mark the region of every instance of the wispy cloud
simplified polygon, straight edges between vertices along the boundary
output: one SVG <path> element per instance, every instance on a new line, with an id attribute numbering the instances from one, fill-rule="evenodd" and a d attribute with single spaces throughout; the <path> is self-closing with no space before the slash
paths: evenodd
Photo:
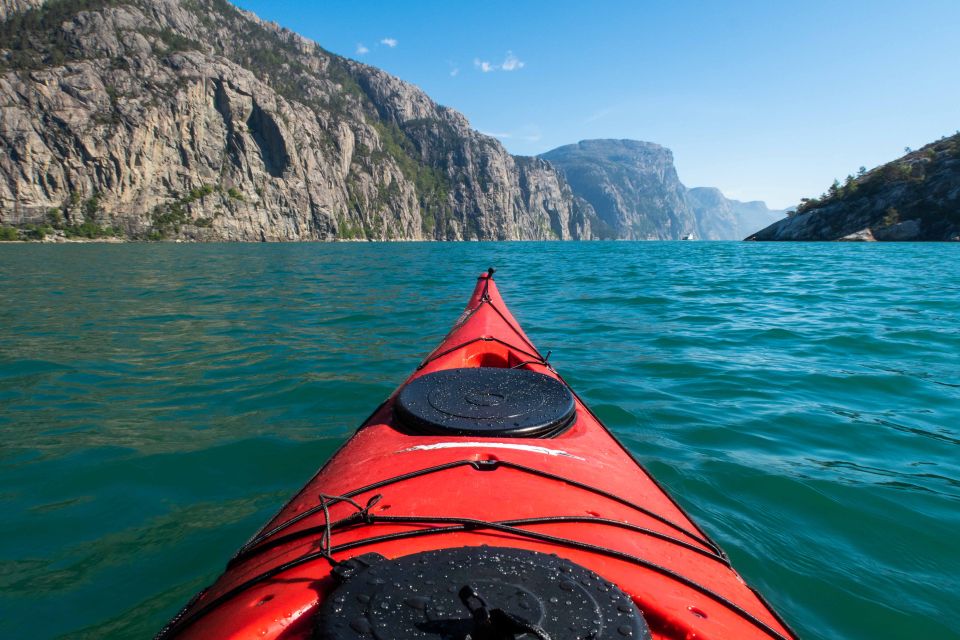
<path id="1" fill-rule="evenodd" d="M 584 119 L 584 123 L 590 123 L 606 118 L 614 112 L 614 108 L 603 108 L 593 113 Z"/>
<path id="2" fill-rule="evenodd" d="M 459 67 L 455 67 L 450 70 L 449 74 L 451 77 L 455 77 L 459 75 L 460 71 Z"/>
<path id="3" fill-rule="evenodd" d="M 526 142 L 538 142 L 543 136 L 537 131 L 532 131 L 528 133 L 496 132 L 480 131 L 481 134 L 500 139 L 509 139 L 520 140 Z"/>
<path id="4" fill-rule="evenodd" d="M 505 71 L 509 72 L 521 69 L 527 64 L 521 60 L 511 51 L 507 51 L 504 61 L 500 64 L 495 64 L 488 61 L 477 58 L 474 59 L 474 66 L 483 73 L 487 73 L 495 71 Z"/>
<path id="5" fill-rule="evenodd" d="M 390 48 L 395 48 L 399 44 L 397 39 L 388 37 L 381 39 L 380 43 Z"/>
<path id="6" fill-rule="evenodd" d="M 369 48 L 367 47 L 362 43 L 358 43 L 356 49 L 356 55 L 363 55 L 369 53 Z"/>
<path id="7" fill-rule="evenodd" d="M 518 70 L 524 67 L 525 63 L 515 56 L 512 51 L 508 51 L 504 61 L 501 66 L 502 70 L 507 71 L 511 71 Z"/>

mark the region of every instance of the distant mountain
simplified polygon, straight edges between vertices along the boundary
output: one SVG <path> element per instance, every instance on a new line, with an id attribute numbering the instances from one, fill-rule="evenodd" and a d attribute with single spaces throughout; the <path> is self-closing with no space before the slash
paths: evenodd
<path id="1" fill-rule="evenodd" d="M 843 185 L 837 181 L 821 198 L 805 199 L 798 208 L 797 213 L 750 236 L 747 240 L 799 240 L 960 241 L 960 134 L 937 141 L 887 164 L 848 178 Z"/>
<path id="2" fill-rule="evenodd" d="M 696 216 L 702 237 L 721 239 L 740 239 L 786 216 L 786 210 L 770 210 L 763 201 L 744 202 L 726 198 L 719 189 L 707 187 L 690 188 L 686 194 Z"/>
<path id="3" fill-rule="evenodd" d="M 437 104 L 416 87 L 379 70 L 326 52 L 317 44 L 218 0 L 0 0 L 0 237 L 121 237 L 151 239 L 241 240 L 384 239 L 592 239 L 593 208 L 576 196 L 547 161 L 512 156 L 494 139 L 474 131 L 462 114 Z"/>
<path id="4" fill-rule="evenodd" d="M 713 240 L 741 239 L 747 234 L 766 225 L 781 216 L 782 212 L 769 210 L 763 202 L 744 203 L 725 198 L 719 190 L 710 188 L 688 189 L 679 181 L 671 150 L 653 143 L 630 140 L 601 139 L 583 141 L 557 148 L 539 156 L 559 168 L 575 193 L 591 204 L 598 220 L 592 227 L 599 236 L 623 239 L 659 239 L 676 240 L 688 237 Z"/>
<path id="5" fill-rule="evenodd" d="M 622 239 L 680 239 L 687 235 L 696 235 L 698 231 L 696 219 L 686 200 L 686 189 L 680 182 L 674 166 L 672 151 L 654 143 L 626 140 L 586 140 L 578 143 L 559 147 L 540 156 L 561 170 L 575 193 L 592 205 L 600 222 L 597 231 L 600 235 Z"/>

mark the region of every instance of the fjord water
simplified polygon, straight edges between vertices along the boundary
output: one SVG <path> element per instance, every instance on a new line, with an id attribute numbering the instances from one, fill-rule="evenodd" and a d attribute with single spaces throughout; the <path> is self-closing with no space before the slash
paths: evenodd
<path id="1" fill-rule="evenodd" d="M 739 571 L 771 601 L 803 638 L 960 638 L 960 245 L 689 243 L 588 243 L 0 246 L 0 540 L 0 638 L 145 638 L 155 632 L 190 596 L 220 573 L 228 557 L 295 491 L 440 339 L 462 310 L 478 272 L 495 264 L 502 293 L 528 334 L 601 418 L 728 552 Z"/>

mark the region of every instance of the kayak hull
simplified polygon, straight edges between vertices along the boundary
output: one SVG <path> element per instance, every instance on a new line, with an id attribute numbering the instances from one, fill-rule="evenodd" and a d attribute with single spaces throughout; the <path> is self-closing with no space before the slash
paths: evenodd
<path id="1" fill-rule="evenodd" d="M 734 570 L 723 553 L 575 395 L 575 420 L 565 431 L 548 438 L 419 435 L 397 422 L 394 393 L 231 562 L 222 577 L 187 606 L 160 636 L 190 638 L 313 638 L 316 612 L 336 587 L 335 564 L 371 552 L 389 559 L 439 549 L 486 546 L 515 548 L 556 555 L 591 570 L 629 595 L 642 613 L 655 638 L 793 638 L 792 632 Z M 517 367 L 563 381 L 539 353 L 504 304 L 490 273 L 481 276 L 467 309 L 448 336 L 398 391 L 412 380 L 436 371 L 467 367 Z"/>

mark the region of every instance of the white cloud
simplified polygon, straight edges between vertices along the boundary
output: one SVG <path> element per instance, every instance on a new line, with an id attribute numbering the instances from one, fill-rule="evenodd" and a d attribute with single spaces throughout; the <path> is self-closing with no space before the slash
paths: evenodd
<path id="1" fill-rule="evenodd" d="M 379 42 L 386 46 L 391 48 L 395 48 L 398 44 L 398 40 L 391 38 L 384 38 Z"/>
<path id="2" fill-rule="evenodd" d="M 512 133 L 504 132 L 490 132 L 480 131 L 480 133 L 487 136 L 494 137 L 500 139 L 508 139 L 513 137 Z"/>
<path id="3" fill-rule="evenodd" d="M 369 53 L 369 48 L 367 47 L 362 43 L 358 43 L 356 49 L 356 55 L 363 55 L 367 53 Z"/>
<path id="4" fill-rule="evenodd" d="M 454 68 L 450 70 L 449 74 L 451 77 L 455 77 L 459 75 L 460 70 L 458 67 L 454 67 Z"/>
<path id="5" fill-rule="evenodd" d="M 520 69 L 524 67 L 525 63 L 517 58 L 512 51 L 508 51 L 501 67 L 503 71 L 512 71 Z"/>
<path id="6" fill-rule="evenodd" d="M 474 66 L 482 72 L 487 73 L 494 71 L 513 71 L 521 69 L 525 66 L 525 63 L 515 56 L 512 51 L 507 51 L 505 58 L 502 64 L 494 64 L 488 61 L 481 60 L 475 57 Z"/>

